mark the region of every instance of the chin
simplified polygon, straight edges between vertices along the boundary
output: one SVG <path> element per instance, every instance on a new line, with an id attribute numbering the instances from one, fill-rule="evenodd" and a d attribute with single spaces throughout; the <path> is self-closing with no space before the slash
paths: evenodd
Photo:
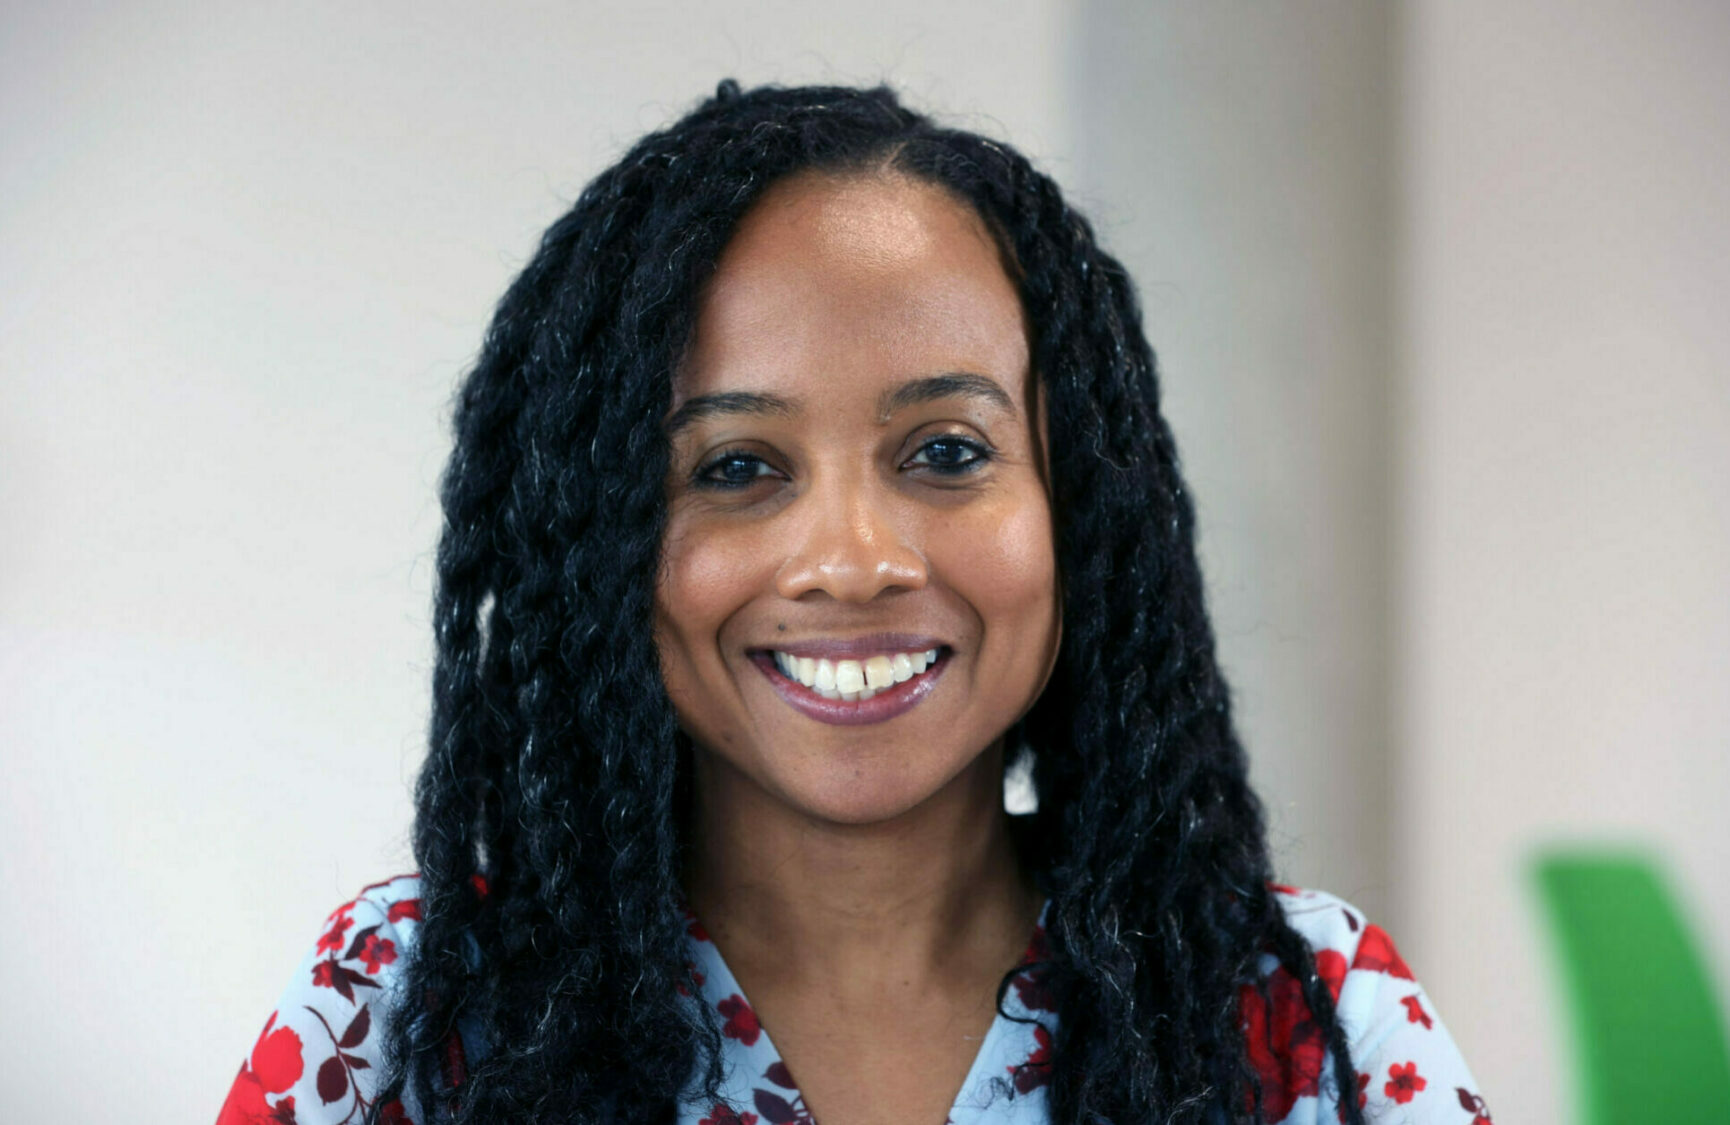
<path id="1" fill-rule="evenodd" d="M 893 821 L 921 806 L 943 788 L 942 780 L 934 779 L 931 784 L 919 785 L 903 771 L 864 768 L 839 776 L 807 780 L 805 784 L 789 790 L 787 796 L 793 804 L 814 820 L 837 825 L 861 827 Z"/>

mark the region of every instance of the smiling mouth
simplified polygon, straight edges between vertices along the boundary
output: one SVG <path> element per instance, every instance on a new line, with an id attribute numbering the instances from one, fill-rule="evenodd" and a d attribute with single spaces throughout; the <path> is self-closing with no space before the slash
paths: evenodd
<path id="1" fill-rule="evenodd" d="M 879 654 L 863 659 L 817 659 L 777 650 L 771 654 L 777 669 L 787 678 L 813 691 L 822 698 L 849 702 L 869 700 L 877 694 L 926 674 L 929 668 L 938 662 L 940 648 L 932 648 L 922 651 Z"/>
<path id="2" fill-rule="evenodd" d="M 944 646 L 924 650 L 883 652 L 859 659 L 833 659 L 804 656 L 781 650 L 759 650 L 750 654 L 751 661 L 760 669 L 783 700 L 807 716 L 826 723 L 848 725 L 881 722 L 906 712 L 929 694 L 949 662 L 951 650 Z"/>

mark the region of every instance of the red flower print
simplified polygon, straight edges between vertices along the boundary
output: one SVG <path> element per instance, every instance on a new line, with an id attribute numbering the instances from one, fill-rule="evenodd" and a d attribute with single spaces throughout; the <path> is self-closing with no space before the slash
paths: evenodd
<path id="1" fill-rule="evenodd" d="M 693 962 L 687 962 L 686 967 L 689 978 L 698 988 L 702 988 L 706 981 L 706 975 L 700 971 Z M 683 980 L 674 984 L 680 995 L 689 997 L 692 993 L 689 986 Z"/>
<path id="2" fill-rule="evenodd" d="M 1415 1023 L 1421 1023 L 1426 1030 L 1433 1028 L 1433 1019 L 1422 1007 L 1420 997 L 1415 994 L 1402 998 L 1401 1002 L 1406 1007 L 1408 1022 Z"/>
<path id="3" fill-rule="evenodd" d="M 417 898 L 396 901 L 390 904 L 387 914 L 387 921 L 394 924 L 405 919 L 417 921 L 422 921 L 421 900 Z"/>
<path id="4" fill-rule="evenodd" d="M 298 1034 L 286 1026 L 273 1029 L 277 1013 L 272 1013 L 252 1052 L 250 1064 L 263 1089 L 271 1093 L 285 1093 L 303 1074 L 302 1042 Z"/>
<path id="5" fill-rule="evenodd" d="M 380 1107 L 380 1120 L 383 1125 L 414 1125 L 413 1121 L 408 1117 L 400 1100 L 394 1100 Z"/>
<path id="6" fill-rule="evenodd" d="M 717 1104 L 711 1108 L 709 1116 L 701 1119 L 698 1125 L 755 1125 L 759 1118 L 756 1114 L 748 1112 L 741 1113 L 734 1111 L 731 1107 L 724 1104 Z"/>
<path id="7" fill-rule="evenodd" d="M 1347 967 L 1343 956 L 1336 951 L 1329 949 L 1325 949 L 1318 952 L 1315 957 L 1316 970 L 1318 975 L 1326 985 L 1334 1000 L 1338 1000 L 1347 971 Z"/>
<path id="8" fill-rule="evenodd" d="M 488 881 L 485 876 L 478 872 L 470 876 L 470 884 L 474 889 L 478 897 L 484 899 L 489 895 L 490 889 Z"/>
<path id="9" fill-rule="evenodd" d="M 259 1038 L 247 1063 L 240 1068 L 218 1118 L 218 1125 L 255 1125 L 272 1122 L 293 1122 L 294 1101 L 293 1097 L 282 1097 L 273 1109 L 265 1101 L 266 1093 L 279 1094 L 290 1088 L 303 1074 L 302 1042 L 298 1034 L 288 1027 L 274 1027 L 277 1015 L 273 1012 Z"/>
<path id="10" fill-rule="evenodd" d="M 353 924 L 353 919 L 345 915 L 340 915 L 334 919 L 329 930 L 319 938 L 317 945 L 318 953 L 334 953 L 339 951 L 343 948 L 345 941 L 345 933 Z"/>
<path id="11" fill-rule="evenodd" d="M 1401 957 L 1388 935 L 1378 926 L 1372 924 L 1366 926 L 1351 968 L 1385 972 L 1394 977 L 1409 980 L 1414 979 L 1411 971 Z"/>
<path id="12" fill-rule="evenodd" d="M 1475 1115 L 1470 1125 L 1493 1125 L 1487 1104 L 1481 1095 L 1476 1094 L 1462 1087 L 1456 1087 L 1456 1094 L 1462 1109 Z"/>
<path id="13" fill-rule="evenodd" d="M 338 972 L 338 966 L 334 957 L 320 962 L 314 965 L 312 971 L 312 981 L 315 986 L 336 988 Z"/>
<path id="14" fill-rule="evenodd" d="M 1249 1059 L 1260 1081 L 1264 1120 L 1270 1123 L 1284 1120 L 1299 1097 L 1319 1094 L 1319 1079 L 1325 1063 L 1325 1035 L 1303 999 L 1301 984 L 1282 964 L 1267 976 L 1267 1002 L 1256 988 L 1247 984 L 1239 990 L 1240 1012 L 1243 1018 Z M 1345 959 L 1336 951 L 1324 949 L 1316 954 L 1317 973 L 1337 1000 L 1346 972 Z"/>
<path id="15" fill-rule="evenodd" d="M 1044 1025 L 1035 1024 L 1034 1031 L 1037 1046 L 1027 1059 L 1018 1066 L 1008 1068 L 1013 1076 L 1016 1093 L 1024 1095 L 1048 1083 L 1051 1075 L 1052 1036 Z"/>
<path id="16" fill-rule="evenodd" d="M 256 1077 L 244 1064 L 238 1073 L 219 1114 L 216 1125 L 252 1125 L 269 1120 L 270 1108 L 264 1100 L 264 1093 Z"/>
<path id="17" fill-rule="evenodd" d="M 368 936 L 359 952 L 359 956 L 369 973 L 377 973 L 385 965 L 393 963 L 398 957 L 393 942 L 387 938 L 382 939 L 376 936 Z"/>
<path id="18" fill-rule="evenodd" d="M 1026 968 L 1011 980 L 1023 1006 L 1032 1011 L 1057 1011 L 1057 1000 L 1049 985 L 1043 963 L 1049 963 L 1053 956 L 1045 929 L 1038 925 L 1019 963 Z"/>
<path id="19" fill-rule="evenodd" d="M 1422 1091 L 1427 1085 L 1427 1080 L 1418 1074 L 1415 1062 L 1390 1065 L 1389 1072 L 1390 1080 L 1385 1084 L 1384 1093 L 1401 1105 L 1410 1102 L 1417 1092 Z"/>
<path id="20" fill-rule="evenodd" d="M 758 1040 L 761 1030 L 757 1015 L 741 995 L 736 993 L 716 1004 L 719 1011 L 727 1019 L 722 1029 L 724 1036 L 738 1040 L 746 1046 L 752 1046 Z"/>
<path id="21" fill-rule="evenodd" d="M 1269 882 L 1267 885 L 1269 889 L 1277 893 L 1289 896 L 1298 896 L 1301 892 L 1298 888 L 1284 884 Z"/>
<path id="22" fill-rule="evenodd" d="M 701 922 L 693 916 L 688 916 L 687 933 L 696 940 L 702 942 L 712 942 L 710 936 Z"/>

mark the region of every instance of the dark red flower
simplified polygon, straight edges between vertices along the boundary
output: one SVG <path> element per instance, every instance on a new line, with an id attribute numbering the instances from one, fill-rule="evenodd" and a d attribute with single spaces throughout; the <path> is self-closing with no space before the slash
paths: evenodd
<path id="1" fill-rule="evenodd" d="M 756 1114 L 748 1112 L 741 1113 L 724 1104 L 717 1104 L 711 1108 L 709 1116 L 701 1119 L 698 1125 L 755 1125 L 759 1118 Z"/>
<path id="2" fill-rule="evenodd" d="M 380 1118 L 382 1125 L 414 1125 L 413 1121 L 409 1118 L 400 1100 L 393 1100 L 380 1108 Z"/>
<path id="3" fill-rule="evenodd" d="M 1022 1005 L 1031 1011 L 1057 1011 L 1056 996 L 1050 987 L 1045 966 L 1053 957 L 1044 926 L 1037 926 L 1019 964 L 1027 968 L 1013 978 L 1012 982 Z"/>
<path id="4" fill-rule="evenodd" d="M 1406 1007 L 1408 1022 L 1415 1023 L 1421 1023 L 1425 1029 L 1431 1029 L 1433 1025 L 1433 1019 L 1422 1007 L 1420 997 L 1416 994 L 1402 998 L 1401 1002 Z"/>
<path id="5" fill-rule="evenodd" d="M 390 904 L 387 913 L 387 921 L 394 924 L 404 919 L 422 921 L 421 900 L 417 898 L 397 901 Z"/>
<path id="6" fill-rule="evenodd" d="M 385 965 L 393 963 L 397 958 L 396 950 L 393 942 L 387 938 L 380 938 L 375 935 L 367 937 L 358 954 L 365 966 L 368 973 L 377 973 Z"/>
<path id="7" fill-rule="evenodd" d="M 1481 1096 L 1463 1087 L 1456 1087 L 1457 1098 L 1463 1110 L 1474 1115 L 1471 1125 L 1493 1125 L 1487 1104 Z"/>
<path id="8" fill-rule="evenodd" d="M 702 942 L 708 942 L 712 940 L 702 923 L 693 916 L 688 915 L 687 932 L 692 938 Z"/>
<path id="9" fill-rule="evenodd" d="M 1422 1091 L 1427 1085 L 1427 1080 L 1418 1074 L 1415 1062 L 1391 1065 L 1389 1069 L 1389 1081 L 1385 1084 L 1384 1093 L 1401 1105 L 1410 1102 L 1417 1092 Z"/>
<path id="10" fill-rule="evenodd" d="M 1362 969 L 1385 972 L 1396 978 L 1412 980 L 1414 975 L 1401 957 L 1388 935 L 1378 926 L 1371 924 L 1366 927 L 1351 966 L 1354 969 Z"/>
<path id="11" fill-rule="evenodd" d="M 1282 964 L 1267 976 L 1267 1002 L 1253 986 L 1242 986 L 1238 998 L 1245 1031 L 1249 1060 L 1260 1080 L 1264 1119 L 1269 1123 L 1283 1120 L 1300 1096 L 1317 1095 L 1326 1052 L 1325 1036 L 1303 999 L 1301 984 Z M 1335 950 L 1321 950 L 1316 956 L 1317 973 L 1337 1000 L 1346 972 L 1345 959 Z"/>
<path id="12" fill-rule="evenodd" d="M 722 1030 L 724 1036 L 738 1040 L 747 1046 L 754 1045 L 762 1031 L 756 1014 L 743 997 L 736 993 L 716 1004 L 720 1013 L 727 1018 Z"/>
<path id="13" fill-rule="evenodd" d="M 1008 1068 L 1012 1074 L 1015 1088 L 1018 1094 L 1026 1094 L 1049 1083 L 1051 1075 L 1052 1037 L 1044 1025 L 1035 1024 L 1034 1031 L 1037 1047 L 1021 1065 Z"/>
<path id="14" fill-rule="evenodd" d="M 334 957 L 314 964 L 312 971 L 312 981 L 315 986 L 335 988 L 337 984 L 338 965 Z"/>

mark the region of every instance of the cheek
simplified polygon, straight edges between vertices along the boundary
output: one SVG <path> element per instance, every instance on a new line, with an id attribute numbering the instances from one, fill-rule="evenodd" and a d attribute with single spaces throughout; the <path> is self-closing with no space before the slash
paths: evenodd
<path id="1" fill-rule="evenodd" d="M 950 539 L 954 546 L 947 571 L 964 578 L 964 595 L 980 615 L 988 647 L 1013 647 L 1017 664 L 1039 665 L 1042 675 L 1050 646 L 1055 645 L 1058 614 L 1058 593 L 1052 523 L 1049 508 L 1041 495 L 1038 502 L 1027 502 L 997 512 L 967 534 Z"/>
<path id="2" fill-rule="evenodd" d="M 656 592 L 657 639 L 664 664 L 672 672 L 677 661 L 699 659 L 703 653 L 714 653 L 718 650 L 720 630 L 731 615 L 753 595 L 762 553 L 752 549 L 743 536 L 693 529 L 676 523 L 669 527 Z"/>

